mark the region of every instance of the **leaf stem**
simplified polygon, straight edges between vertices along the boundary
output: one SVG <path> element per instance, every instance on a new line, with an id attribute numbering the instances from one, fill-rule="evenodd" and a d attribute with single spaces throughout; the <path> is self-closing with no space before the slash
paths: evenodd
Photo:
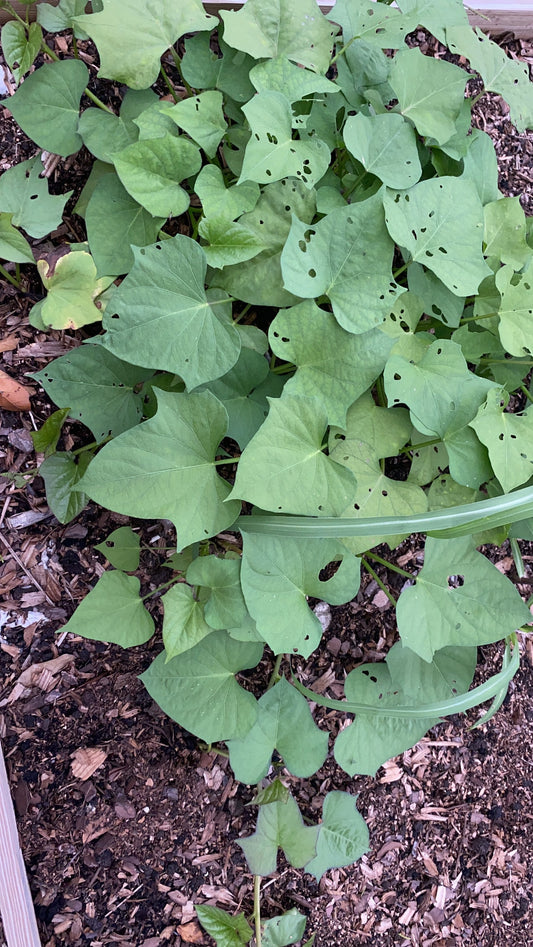
<path id="1" fill-rule="evenodd" d="M 519 579 L 524 578 L 526 574 L 524 565 L 519 544 L 517 538 L 511 538 L 510 542 L 511 550 Z"/>
<path id="2" fill-rule="evenodd" d="M 271 372 L 275 374 L 280 374 L 280 375 L 289 373 L 295 370 L 296 366 L 290 363 L 284 363 L 275 367 L 271 367 Z"/>
<path id="3" fill-rule="evenodd" d="M 213 465 L 217 466 L 226 464 L 227 465 L 237 463 L 240 459 L 241 454 L 235 457 L 228 457 L 213 461 Z"/>
<path id="4" fill-rule="evenodd" d="M 373 568 L 369 564 L 364 557 L 361 557 L 361 561 L 363 566 L 373 578 L 381 589 L 384 592 L 394 608 L 396 608 L 397 602 Z"/>
<path id="5" fill-rule="evenodd" d="M 254 875 L 254 917 L 255 931 L 256 947 L 262 947 L 261 920 L 260 902 L 261 880 L 261 875 Z"/>
<path id="6" fill-rule="evenodd" d="M 419 450 L 423 448 L 432 446 L 437 444 L 442 443 L 442 438 L 436 437 L 423 442 L 416 444 L 403 447 L 399 451 L 400 454 L 405 453 L 410 453 Z"/>
<path id="7" fill-rule="evenodd" d="M 373 553 L 366 552 L 365 557 L 372 560 L 401 575 L 406 578 L 411 579 L 415 578 L 412 574 L 402 569 L 398 566 L 392 563 L 378 555 Z"/>
<path id="8" fill-rule="evenodd" d="M 393 277 L 395 280 L 406 271 L 413 261 L 411 260 L 395 271 L 393 273 Z"/>
<path id="9" fill-rule="evenodd" d="M 528 390 L 525 385 L 521 384 L 519 388 L 523 393 L 527 399 L 528 401 L 533 402 L 533 397 Z"/>
<path id="10" fill-rule="evenodd" d="M 500 314 L 496 311 L 487 313 L 481 314 L 463 318 L 459 321 L 461 326 L 469 323 L 474 322 L 480 321 L 498 316 Z"/>
<path id="11" fill-rule="evenodd" d="M 176 93 L 173 87 L 169 77 L 167 73 L 164 68 L 163 64 L 161 62 L 160 67 L 160 72 L 163 79 L 168 89 L 174 100 L 174 102 L 178 102 L 179 98 Z"/>
<path id="12" fill-rule="evenodd" d="M 193 96 L 194 94 L 193 90 L 189 84 L 183 76 L 182 69 L 181 60 L 174 46 L 170 46 L 170 51 L 176 67 L 179 72 L 182 83 L 187 92 L 189 96 Z"/>
<path id="13" fill-rule="evenodd" d="M 14 278 L 4 267 L 1 263 L 0 266 L 0 276 L 7 281 L 17 289 L 21 289 L 21 283 Z"/>
<path id="14" fill-rule="evenodd" d="M 152 591 L 141 597 L 141 601 L 143 602 L 150 598 L 169 587 L 175 584 L 181 580 L 174 578 L 162 584 Z"/>
<path id="15" fill-rule="evenodd" d="M 75 450 L 70 452 L 74 457 L 88 451 L 95 449 L 104 445 L 113 439 L 113 435 L 109 435 L 101 441 L 94 441 Z"/>
<path id="16" fill-rule="evenodd" d="M 344 55 L 347 50 L 353 43 L 358 36 L 354 36 L 342 47 L 338 51 L 332 58 L 329 64 L 329 68 L 336 62 L 341 55 Z"/>
<path id="17" fill-rule="evenodd" d="M 279 671 L 282 661 L 284 657 L 284 653 L 281 653 L 276 656 L 274 667 L 268 683 L 267 690 L 269 690 L 280 680 L 280 676 Z"/>

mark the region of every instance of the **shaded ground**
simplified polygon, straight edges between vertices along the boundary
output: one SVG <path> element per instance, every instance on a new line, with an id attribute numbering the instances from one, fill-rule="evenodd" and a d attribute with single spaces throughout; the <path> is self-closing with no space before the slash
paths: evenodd
<path id="1" fill-rule="evenodd" d="M 235 839 L 254 830 L 256 810 L 247 807 L 252 790 L 233 781 L 225 758 L 208 754 L 154 705 L 137 678 L 160 648 L 160 639 L 132 651 L 56 634 L 106 565 L 91 548 L 126 518 L 89 508 L 73 523 L 61 527 L 48 511 L 39 477 L 27 485 L 0 480 L 0 731 L 19 822 L 22 843 L 44 944 L 140 947 L 204 943 L 195 920 L 194 903 L 206 902 L 251 913 L 251 878 Z M 531 941 L 533 882 L 532 641 L 522 638 L 523 665 L 498 716 L 479 730 L 466 729 L 475 717 L 451 719 L 433 729 L 419 745 L 380 769 L 376 778 L 348 779 L 330 759 L 312 780 L 295 782 L 295 792 L 305 814 L 315 820 L 325 794 L 333 788 L 359 793 L 358 806 L 371 828 L 371 850 L 355 867 L 328 872 L 320 883 L 280 862 L 277 877 L 264 883 L 264 915 L 295 906 L 309 915 L 308 933 L 316 932 L 316 947 L 355 947 L 363 944 L 504 947 L 526 947 Z M 367 578 L 355 602 L 332 611 L 324 649 L 307 663 L 308 682 L 340 697 L 344 674 L 363 660 L 381 660 L 395 638 L 390 604 L 375 582 Z M 80 341 L 64 333 L 37 334 L 27 323 L 28 308 L 42 290 L 28 267 L 28 296 L 6 286 L 0 306 L 1 367 L 21 380 Z M 518 135 L 508 120 L 506 107 L 492 96 L 479 102 L 475 122 L 493 135 L 499 155 L 502 191 L 520 196 L 526 211 L 533 213 L 533 135 Z M 31 414 L 0 414 L 0 460 L 10 472 L 28 471 L 35 463 L 29 431 L 44 422 L 51 406 L 36 389 Z M 0 107 L 0 170 L 36 153 L 32 145 L 16 134 L 7 112 Z M 159 550 L 173 541 L 161 526 L 133 523 L 152 550 L 146 563 L 145 592 L 161 581 Z M 85 169 L 83 163 L 67 159 L 53 175 L 60 192 L 83 180 Z M 416 572 L 423 562 L 416 540 L 408 540 L 393 555 L 406 570 Z M 496 646 L 482 649 L 479 680 L 495 672 L 501 657 Z M 527 578 L 518 585 L 526 600 L 532 592 L 533 546 L 523 543 Z M 513 561 L 506 546 L 486 552 L 516 582 Z M 533 47 L 523 42 L 509 45 L 511 53 L 532 63 Z M 73 447 L 87 432 L 73 424 L 67 431 L 63 448 Z M 377 569 L 395 593 L 395 577 Z M 329 711 L 316 715 L 325 727 Z M 67 227 L 54 238 L 65 240 Z"/>

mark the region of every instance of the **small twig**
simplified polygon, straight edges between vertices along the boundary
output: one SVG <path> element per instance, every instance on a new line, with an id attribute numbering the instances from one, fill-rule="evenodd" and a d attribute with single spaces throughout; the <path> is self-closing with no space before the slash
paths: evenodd
<path id="1" fill-rule="evenodd" d="M 0 539 L 20 567 L 33 584 L 45 597 L 47 601 L 51 606 L 55 606 L 55 602 L 51 599 L 45 590 L 26 567 L 16 552 L 2 534 L 0 532 Z"/>

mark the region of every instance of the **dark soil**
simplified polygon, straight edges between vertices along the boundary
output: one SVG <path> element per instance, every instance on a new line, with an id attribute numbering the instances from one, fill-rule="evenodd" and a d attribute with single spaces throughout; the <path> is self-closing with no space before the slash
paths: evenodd
<path id="1" fill-rule="evenodd" d="M 71 524 L 60 526 L 47 508 L 41 479 L 27 475 L 28 482 L 0 480 L 0 733 L 17 813 L 22 846 L 44 946 L 159 947 L 211 942 L 196 925 L 194 905 L 201 902 L 251 914 L 252 881 L 236 839 L 253 831 L 256 809 L 247 807 L 253 789 L 234 782 L 226 758 L 203 751 L 197 741 L 166 717 L 151 700 L 137 677 L 160 649 L 160 638 L 130 651 L 59 633 L 62 626 L 105 567 L 105 559 L 92 548 L 126 518 L 89 507 Z M 320 884 L 280 860 L 276 875 L 262 884 L 265 916 L 296 906 L 310 917 L 306 936 L 316 932 L 315 947 L 432 946 L 525 947 L 531 943 L 533 880 L 533 740 L 533 648 L 531 639 L 521 636 L 522 666 L 498 715 L 480 729 L 469 730 L 477 715 L 450 719 L 434 728 L 416 747 L 382 767 L 375 778 L 348 779 L 330 758 L 313 779 L 293 782 L 303 813 L 317 820 L 325 793 L 335 788 L 358 794 L 358 806 L 370 826 L 371 850 L 355 866 L 326 873 Z M 392 607 L 374 579 L 367 577 L 355 602 L 332 610 L 321 653 L 312 656 L 303 672 L 306 683 L 339 698 L 345 673 L 363 660 L 381 660 L 395 638 Z M 80 336 L 54 332 L 40 334 L 27 325 L 28 310 L 43 290 L 30 267 L 23 268 L 26 294 L 2 283 L 0 354 L 3 368 L 25 385 L 31 373 L 80 342 Z M 475 121 L 492 135 L 499 155 L 502 191 L 520 196 L 526 211 L 533 213 L 532 134 L 518 135 L 509 122 L 505 105 L 491 95 L 478 103 Z M 0 417 L 0 454 L 5 470 L 22 475 L 36 465 L 29 431 L 39 427 L 52 410 L 34 383 L 31 413 L 4 412 Z M 152 551 L 146 557 L 145 591 L 161 582 L 162 548 L 173 543 L 166 526 L 133 522 Z M 21 136 L 0 103 L 0 171 L 34 154 L 36 149 Z M 532 590 L 533 544 L 522 544 L 527 576 L 519 582 L 508 546 L 484 550 L 528 599 Z M 80 187 L 88 165 L 83 155 L 60 163 L 51 180 L 60 191 Z M 412 536 L 390 557 L 415 574 L 422 564 L 422 545 Z M 495 646 L 482 649 L 478 678 L 483 680 L 498 669 L 502 650 Z M 73 424 L 66 430 L 63 449 L 80 445 L 88 432 Z M 532 63 L 533 45 L 517 41 L 506 44 L 511 54 Z M 58 245 L 80 224 L 75 218 L 52 237 Z M 375 567 L 395 595 L 397 576 Z M 322 711 L 316 717 L 323 726 L 334 726 L 335 713 Z"/>

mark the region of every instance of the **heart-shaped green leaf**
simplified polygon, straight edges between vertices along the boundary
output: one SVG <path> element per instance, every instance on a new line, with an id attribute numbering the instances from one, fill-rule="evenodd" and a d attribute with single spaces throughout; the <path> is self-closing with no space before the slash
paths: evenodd
<path id="1" fill-rule="evenodd" d="M 88 595 L 82 600 L 73 616 L 62 630 L 94 640 L 110 642 L 117 644 L 124 648 L 135 647 L 148 641 L 154 633 L 154 622 L 139 596 L 140 583 L 138 578 L 126 575 L 120 571 L 108 571 L 103 574 Z"/>
<path id="2" fill-rule="evenodd" d="M 89 74 L 87 67 L 79 60 L 64 60 L 57 62 L 47 63 L 29 76 L 9 100 L 9 110 L 24 132 L 41 148 L 62 156 L 67 156 L 78 151 L 83 144 L 82 139 L 77 130 L 81 96 L 88 82 Z"/>
<path id="3" fill-rule="evenodd" d="M 313 875 L 318 882 L 326 870 L 352 864 L 369 850 L 369 834 L 367 825 L 355 806 L 355 797 L 347 793 L 339 791 L 330 791 L 324 799 L 322 821 L 319 826 L 316 850 L 316 855 L 305 867 L 305 871 Z"/>
<path id="4" fill-rule="evenodd" d="M 291 794 L 285 802 L 274 802 L 260 807 L 256 830 L 254 834 L 237 842 L 244 852 L 251 872 L 255 875 L 270 875 L 276 870 L 278 847 L 282 849 L 287 860 L 293 867 L 301 868 L 315 856 L 318 826 L 305 826 L 297 804 Z"/>

